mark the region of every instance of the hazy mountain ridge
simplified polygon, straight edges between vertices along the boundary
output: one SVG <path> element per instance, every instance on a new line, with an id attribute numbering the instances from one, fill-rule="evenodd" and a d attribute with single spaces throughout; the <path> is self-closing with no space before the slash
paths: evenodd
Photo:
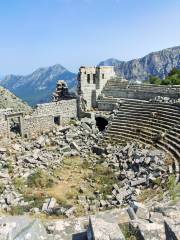
<path id="1" fill-rule="evenodd" d="M 70 90 L 75 89 L 77 82 L 77 74 L 73 73 L 69 71 L 60 64 L 56 64 L 56 65 L 44 68 L 40 68 L 35 71 L 31 74 L 25 76 L 17 75 L 8 75 L 0 80 L 0 84 L 11 91 L 16 95 L 21 98 L 25 101 L 32 105 L 39 103 L 47 102 L 51 100 L 52 93 L 55 89 L 57 80 L 66 80 Z M 157 52 L 153 52 L 141 58 L 128 61 L 120 61 L 116 59 L 111 58 L 101 62 L 99 65 L 103 66 L 110 65 L 115 66 L 115 70 L 117 74 L 120 74 L 127 79 L 133 81 L 138 80 L 142 81 L 147 79 L 150 75 L 157 76 L 161 78 L 165 78 L 170 71 L 171 71 L 173 67 L 180 68 L 180 46 L 166 49 Z"/>
<path id="2" fill-rule="evenodd" d="M 11 91 L 15 94 L 20 97 L 31 105 L 34 105 L 41 102 L 46 102 L 50 101 L 52 94 L 52 93 L 55 89 L 57 80 L 66 80 L 68 85 L 70 89 L 74 89 L 76 85 L 76 74 L 69 71 L 65 68 L 59 64 L 56 65 L 44 68 L 40 68 L 35 71 L 31 74 L 25 76 L 15 75 L 8 75 L 1 80 L 0 84 Z"/>
<path id="3" fill-rule="evenodd" d="M 155 76 L 159 76 L 161 78 L 165 78 L 172 69 L 172 68 L 177 67 L 175 68 L 180 68 L 180 46 L 169 48 L 157 52 L 153 52 L 141 58 L 128 61 L 120 61 L 116 59 L 111 58 L 101 62 L 100 63 L 99 65 L 102 66 L 111 65 L 115 67 L 115 71 L 119 74 L 120 74 L 124 77 L 129 80 L 135 81 L 136 80 L 145 80 L 151 75 Z"/>

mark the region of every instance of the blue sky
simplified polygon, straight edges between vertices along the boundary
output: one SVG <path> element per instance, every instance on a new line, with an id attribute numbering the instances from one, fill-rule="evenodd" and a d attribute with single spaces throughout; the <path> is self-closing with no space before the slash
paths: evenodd
<path id="1" fill-rule="evenodd" d="M 102 60 L 113 57 L 122 60 L 128 60 L 146 55 L 150 52 L 160 50 L 164 48 L 180 45 L 180 0 L 0 0 L 0 74 L 7 74 L 11 73 L 20 74 L 25 74 L 30 73 L 37 68 L 52 65 L 59 63 L 73 71 L 77 71 L 80 65 L 95 65 Z"/>

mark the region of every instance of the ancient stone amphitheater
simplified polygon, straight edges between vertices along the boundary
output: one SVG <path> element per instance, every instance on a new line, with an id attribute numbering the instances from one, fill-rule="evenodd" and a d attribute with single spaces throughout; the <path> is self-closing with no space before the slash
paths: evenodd
<path id="1" fill-rule="evenodd" d="M 119 110 L 117 112 L 110 126 L 105 134 L 105 138 L 112 141 L 119 142 L 126 141 L 131 139 L 142 142 L 146 144 L 151 144 L 155 146 L 160 149 L 164 150 L 169 156 L 169 158 L 173 160 L 173 170 L 177 175 L 177 182 L 179 179 L 179 169 L 180 151 L 179 153 L 180 145 L 180 107 L 175 105 L 163 103 L 156 103 L 140 100 L 126 99 L 122 99 Z"/>
<path id="2" fill-rule="evenodd" d="M 98 102 L 100 111 L 104 109 L 108 110 L 116 108 L 113 120 L 109 125 L 104 137 L 107 141 L 120 142 L 131 140 L 139 141 L 148 144 L 152 145 L 166 152 L 170 162 L 172 159 L 172 168 L 170 171 L 175 173 L 177 177 L 177 183 L 179 180 L 180 150 L 180 104 L 178 100 L 180 97 L 180 87 L 178 86 L 173 87 L 169 86 L 162 86 L 131 84 L 124 82 L 108 80 L 102 92 L 104 96 Z"/>
<path id="3" fill-rule="evenodd" d="M 63 212 L 68 219 L 56 219 L 52 221 L 47 221 L 43 224 L 30 219 L 15 217 L 2 218 L 0 222 L 0 239 L 5 239 L 10 232 L 14 239 L 59 239 L 117 240 L 151 240 L 175 240 L 180 239 L 180 202 L 172 201 L 168 191 L 164 188 L 163 197 L 160 201 L 154 190 L 158 189 L 158 181 L 168 180 L 169 176 L 176 176 L 173 191 L 180 179 L 180 86 L 160 86 L 145 84 L 134 84 L 116 76 L 112 67 L 81 67 L 78 76 L 79 90 L 77 99 L 60 99 L 56 93 L 54 103 L 40 105 L 31 117 L 35 129 L 40 128 L 34 121 L 34 116 L 43 117 L 47 130 L 54 130 L 49 134 L 42 134 L 39 139 L 33 142 L 33 147 L 26 147 L 30 157 L 24 156 L 18 158 L 22 164 L 21 171 L 25 167 L 33 166 L 33 168 L 45 161 L 46 170 L 51 168 L 46 158 L 51 159 L 52 169 L 61 156 L 62 161 L 65 156 L 80 156 L 87 166 L 91 165 L 87 170 L 98 171 L 92 167 L 99 163 L 102 168 L 113 167 L 117 182 L 112 184 L 110 192 L 103 195 L 94 188 L 94 183 L 90 177 L 83 178 L 83 185 L 87 179 L 93 189 L 93 195 L 89 198 L 85 195 L 78 195 L 78 200 L 86 209 L 87 216 L 76 218 L 73 214 L 74 207 L 66 209 L 56 204 L 56 200 L 52 197 L 43 204 L 46 213 L 56 211 Z M 144 190 L 150 190 L 148 202 L 140 203 L 136 197 L 140 192 L 144 194 Z M 58 151 L 52 155 L 46 150 L 46 143 L 56 143 Z M 68 120 L 77 122 L 69 126 L 59 126 Z M 21 146 L 15 144 L 16 153 L 19 154 Z M 31 148 L 35 148 L 35 154 L 31 156 Z M 82 185 L 79 193 L 84 193 L 85 189 Z M 2 203 L 11 205 L 3 198 Z M 96 211 L 94 215 L 88 216 L 92 214 L 91 209 Z M 37 156 L 42 151 L 45 156 Z M 110 177 L 110 172 L 106 172 L 106 177 Z M 38 118 L 38 122 L 44 127 L 43 123 Z M 137 148 L 138 144 L 146 147 Z M 101 132 L 95 127 L 95 122 Z M 18 165 L 17 158 L 14 163 Z M 103 184 L 107 185 L 107 179 Z M 34 208 L 36 212 L 41 210 Z M 16 231 L 12 231 L 12 225 Z M 58 127 L 54 129 L 55 123 Z"/>

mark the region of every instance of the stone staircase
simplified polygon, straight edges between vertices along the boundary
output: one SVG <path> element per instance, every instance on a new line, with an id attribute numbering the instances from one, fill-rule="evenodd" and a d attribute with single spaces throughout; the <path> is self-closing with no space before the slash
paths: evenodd
<path id="1" fill-rule="evenodd" d="M 112 122 L 108 128 L 104 136 L 105 141 L 124 142 L 124 141 L 133 140 L 140 141 L 147 144 L 150 144 L 168 153 L 169 158 L 173 160 L 173 169 L 177 176 L 177 180 L 179 180 L 180 151 L 180 107 L 174 105 L 162 103 L 153 103 L 146 101 L 135 100 L 129 99 L 123 99 L 121 104 Z"/>

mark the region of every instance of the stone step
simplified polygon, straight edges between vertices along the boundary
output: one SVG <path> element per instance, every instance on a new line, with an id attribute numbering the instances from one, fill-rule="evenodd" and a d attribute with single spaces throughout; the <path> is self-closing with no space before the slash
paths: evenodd
<path id="1" fill-rule="evenodd" d="M 139 140 L 145 143 L 152 144 L 153 144 L 153 142 L 150 138 L 149 140 L 149 136 L 148 139 L 146 135 L 143 136 L 143 134 L 139 136 L 138 136 L 131 130 L 124 129 L 118 130 L 118 131 L 117 133 L 117 129 L 113 130 L 110 130 L 106 133 L 105 138 L 107 135 L 110 136 L 113 140 L 115 137 L 117 141 L 119 136 L 120 137 L 124 135 L 123 134 L 131 139 L 134 139 L 138 141 Z"/>
<path id="2" fill-rule="evenodd" d="M 118 134 L 122 132 L 122 131 L 125 132 L 131 133 L 132 135 L 136 135 L 137 139 L 138 138 L 142 136 L 146 139 L 147 138 L 151 138 L 153 142 L 153 136 L 154 138 L 155 134 L 148 132 L 140 132 L 138 136 L 137 133 L 133 130 L 135 130 L 134 126 L 128 128 L 128 126 L 127 125 L 125 129 L 120 129 L 112 126 L 107 132 L 109 134 L 117 135 Z M 162 141 L 162 144 L 167 146 L 167 149 L 169 149 L 178 157 L 180 157 L 180 151 L 179 153 L 180 145 L 180 144 L 177 143 L 173 141 L 171 141 L 165 138 L 165 139 L 157 141 L 161 143 Z M 172 142 L 173 144 L 175 146 L 172 146 Z M 167 141 L 169 142 L 166 142 Z"/>
<path id="3" fill-rule="evenodd" d="M 168 119 L 166 119 L 170 117 L 171 119 L 177 121 L 178 123 L 180 119 L 180 115 L 175 114 L 171 112 L 167 113 L 168 112 L 157 112 L 157 116 L 153 117 L 153 114 L 157 111 L 152 111 L 152 112 L 148 110 L 144 109 L 143 111 L 141 110 L 139 111 L 135 109 L 133 110 L 126 109 L 122 109 L 117 112 L 117 116 L 121 115 L 125 115 L 129 114 L 136 115 L 148 116 L 150 118 L 157 119 L 157 120 L 162 118 L 163 119 L 169 120 Z"/>
<path id="4" fill-rule="evenodd" d="M 171 118 L 171 116 L 167 117 L 162 117 L 161 115 L 158 119 L 152 118 L 149 114 L 127 113 L 118 113 L 115 118 L 115 119 L 119 119 L 119 120 L 123 118 L 128 119 L 128 118 L 130 119 L 135 118 L 133 119 L 138 119 L 139 121 L 144 120 L 146 120 L 150 122 L 151 121 L 152 123 L 152 121 L 157 123 L 161 121 L 163 121 L 165 125 L 169 124 L 174 125 L 174 124 L 179 125 L 180 123 L 179 124 L 179 119 L 175 120 L 174 118 Z"/>
<path id="5" fill-rule="evenodd" d="M 120 119 L 116 119 L 116 117 L 113 121 L 113 125 L 121 126 L 122 124 L 122 126 L 127 124 L 134 125 L 138 125 L 140 127 L 149 127 L 153 129 L 155 130 L 153 131 L 166 131 L 171 132 L 169 131 L 173 132 L 171 133 L 176 135 L 180 134 L 180 129 L 177 129 L 177 132 L 175 127 L 174 129 L 173 127 L 174 127 L 173 123 L 172 126 L 168 125 L 167 125 L 156 123 L 151 122 L 148 120 L 149 121 L 145 120 L 141 120 L 139 123 L 139 121 L 135 119 L 136 120 L 132 119 L 126 119 L 124 118 Z M 173 130 L 171 129 L 173 128 Z"/>
<path id="6" fill-rule="evenodd" d="M 143 112 L 148 110 L 149 111 L 153 111 L 153 112 L 157 111 L 159 113 L 164 113 L 169 114 L 169 112 L 170 112 L 176 115 L 180 115 L 180 110 L 177 110 L 170 107 L 171 106 L 164 108 L 166 107 L 149 106 L 151 105 L 146 104 L 141 106 L 137 105 L 131 105 L 133 104 L 129 105 L 123 104 L 120 106 L 120 111 L 130 110 L 135 111 L 141 111 Z"/>
<path id="7" fill-rule="evenodd" d="M 146 126 L 143 122 L 143 124 L 136 123 L 132 122 L 134 123 L 127 121 L 123 121 L 125 122 L 113 122 L 113 126 L 111 127 L 119 129 L 120 128 L 126 128 L 127 126 L 130 127 L 141 129 L 144 131 L 148 130 L 148 131 L 153 133 L 156 134 L 161 133 L 159 132 L 164 132 L 168 129 L 163 128 L 162 130 L 162 128 L 156 129 L 156 125 L 154 126 L 155 125 L 150 125 L 146 124 Z M 180 145 L 180 134 L 176 134 L 176 133 L 171 131 L 170 133 L 166 132 L 165 139 L 169 140 L 167 141 L 173 141 L 171 142 L 179 143 Z"/>
<path id="8" fill-rule="evenodd" d="M 175 135 L 179 135 L 180 133 L 180 128 L 175 127 L 173 123 L 168 123 L 168 125 L 165 121 L 157 122 L 151 121 L 148 119 L 141 119 L 141 121 L 137 120 L 137 118 L 132 117 L 128 118 L 125 117 L 121 118 L 116 118 L 113 120 L 112 125 L 119 124 L 119 125 L 128 123 L 132 124 L 132 125 L 137 123 L 140 127 L 141 125 L 145 126 L 148 126 L 153 127 L 158 130 L 160 127 L 163 131 L 163 129 L 169 131 L 173 131 L 171 132 Z"/>
<path id="9" fill-rule="evenodd" d="M 113 140 L 117 141 L 121 141 L 121 137 L 120 139 L 119 136 L 123 137 L 124 135 L 128 137 L 130 139 L 135 139 L 142 142 L 154 145 L 159 146 L 160 149 L 164 150 L 165 147 L 166 151 L 164 151 L 169 153 L 171 157 L 173 156 L 174 161 L 177 157 L 178 163 L 180 158 L 179 146 L 179 144 L 177 149 L 172 146 L 168 143 L 159 141 L 158 143 L 159 143 L 158 145 L 154 143 L 150 136 L 151 135 L 144 134 L 144 133 L 138 136 L 131 130 L 127 129 L 120 130 L 119 129 L 117 133 L 117 129 L 111 129 L 106 133 L 105 138 L 110 138 Z"/>

